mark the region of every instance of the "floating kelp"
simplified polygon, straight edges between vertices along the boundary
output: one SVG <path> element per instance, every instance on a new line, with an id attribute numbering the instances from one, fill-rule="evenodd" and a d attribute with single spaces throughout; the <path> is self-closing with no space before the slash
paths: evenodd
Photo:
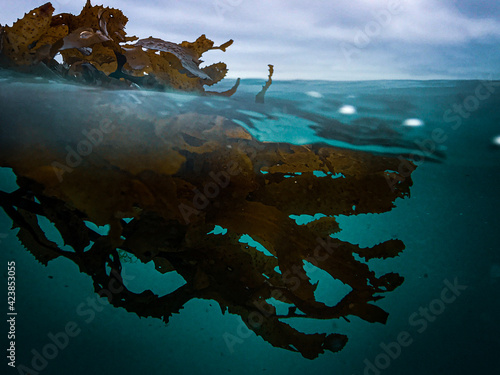
<path id="1" fill-rule="evenodd" d="M 93 88 L 83 90 L 73 85 L 41 84 L 13 86 L 0 91 L 1 112 L 0 166 L 13 168 L 20 190 L 0 194 L 1 205 L 19 230 L 18 239 L 43 265 L 58 257 L 67 257 L 93 279 L 96 292 L 107 297 L 113 305 L 142 316 L 152 316 L 166 321 L 192 298 L 216 300 L 223 311 L 239 315 L 248 327 L 274 346 L 300 352 L 305 358 L 315 358 L 325 350 L 338 351 L 347 343 L 347 337 L 341 334 L 303 333 L 285 323 L 288 318 L 336 319 L 357 316 L 369 322 L 386 322 L 387 313 L 373 303 L 402 283 L 403 278 L 394 272 L 378 277 L 356 255 L 365 259 L 395 257 L 405 248 L 400 240 L 391 240 L 368 249 L 329 236 L 339 230 L 334 216 L 386 212 L 393 208 L 395 199 L 409 195 L 413 164 L 394 157 L 379 156 L 323 145 L 300 146 L 287 143 L 260 142 L 241 126 L 222 115 L 197 113 L 195 105 L 185 105 L 196 97 L 164 94 L 157 101 L 151 92 L 109 91 Z M 138 294 L 128 291 L 121 278 L 122 262 L 126 253 L 145 263 L 153 262 L 158 273 L 177 272 L 187 283 L 170 294 L 159 296 L 148 290 Z M 304 268 L 305 260 L 353 288 L 337 305 L 330 306 L 316 300 L 315 289 Z M 36 218 L 42 216 L 50 220 L 73 251 L 64 250 L 46 237 Z M 321 214 L 325 216 L 306 225 L 299 225 L 290 215 Z M 272 253 L 266 255 L 253 246 L 239 242 L 242 235 L 248 235 Z M 108 235 L 100 235 L 85 225 L 85 221 L 110 226 Z M 272 303 L 272 299 L 290 304 L 289 313 L 279 315 Z M 30 97 L 30 113 L 20 110 L 17 96 Z M 217 225 L 228 230 L 224 235 L 209 234 Z M 175 100 L 180 101 L 185 112 L 176 111 Z M 53 103 L 67 103 L 55 109 Z"/>
<path id="2" fill-rule="evenodd" d="M 264 103 L 264 100 L 265 94 L 271 85 L 272 83 L 272 76 L 274 72 L 274 66 L 270 64 L 269 65 L 269 73 L 268 80 L 264 86 L 263 86 L 261 91 L 256 95 L 256 103 Z"/>
<path id="3" fill-rule="evenodd" d="M 224 51 L 233 43 L 232 39 L 220 46 L 214 46 L 214 42 L 202 35 L 193 43 L 185 41 L 179 44 L 151 37 L 144 39 L 126 35 L 125 26 L 129 19 L 120 10 L 101 6 L 92 6 L 89 0 L 78 16 L 67 13 L 53 15 L 54 8 L 48 3 L 27 13 L 11 26 L 0 27 L 0 67 L 14 69 L 26 72 L 41 72 L 40 65 L 49 68 L 52 73 L 62 77 L 102 85 L 134 88 L 134 84 L 147 88 L 178 90 L 205 93 L 204 86 L 210 86 L 222 80 L 228 72 L 227 65 L 221 62 L 200 68 L 202 54 L 209 50 L 218 49 Z M 234 88 L 223 93 L 205 92 L 211 94 L 230 96 L 236 91 L 237 83 Z M 57 54 L 61 54 L 64 63 L 60 64 L 54 59 Z"/>
<path id="4" fill-rule="evenodd" d="M 0 204 L 18 229 L 17 238 L 42 265 L 62 256 L 76 263 L 94 282 L 95 291 L 115 305 L 141 316 L 167 320 L 193 298 L 215 300 L 223 312 L 239 315 L 247 327 L 272 345 L 300 353 L 311 360 L 326 350 L 339 351 L 346 345 L 347 337 L 341 334 L 303 333 L 283 322 L 289 318 L 335 319 L 356 316 L 370 322 L 385 323 L 389 314 L 373 303 L 400 285 L 404 279 L 394 272 L 377 277 L 362 259 L 397 257 L 405 245 L 395 238 L 367 249 L 329 236 L 340 230 L 334 216 L 387 212 L 393 208 L 395 200 L 409 195 L 414 164 L 401 158 L 364 153 L 323 144 L 303 145 L 261 141 L 250 133 L 254 116 L 272 119 L 273 115 L 240 109 L 232 111 L 226 99 L 159 93 L 147 91 L 114 91 L 51 82 L 27 82 L 17 86 L 5 78 L 0 93 L 0 166 L 13 169 L 20 189 L 12 193 L 0 192 Z M 1 28 L 0 65 L 25 72 L 46 70 L 56 77 L 72 77 L 85 82 L 116 88 L 153 87 L 230 96 L 239 84 L 224 93 L 205 92 L 203 88 L 224 79 L 228 68 L 222 63 L 200 68 L 202 53 L 212 49 L 225 50 L 233 41 L 217 46 L 203 35 L 194 42 L 173 43 L 154 38 L 140 39 L 126 36 L 124 29 L 127 19 L 120 10 L 86 4 L 80 15 L 62 14 L 54 16 L 50 3 L 35 9 L 13 25 Z M 127 289 L 122 278 L 122 262 L 133 257 L 145 263 L 153 262 L 158 273 L 177 272 L 187 283 L 167 295 L 157 296 L 150 289 L 138 294 Z M 319 302 L 315 296 L 316 284 L 311 283 L 304 266 L 307 261 L 353 289 L 334 306 Z M 71 252 L 48 239 L 37 221 L 43 216 L 53 223 Z M 109 234 L 101 235 L 88 227 L 85 222 L 110 226 Z M 246 234 L 269 251 L 267 255 L 254 246 L 239 241 Z M 287 314 L 277 314 L 272 299 L 291 305 Z M 334 132 L 336 137 L 350 138 L 352 133 L 318 127 L 316 132 Z M 262 103 L 274 71 L 270 64 L 269 79 L 255 100 Z M 305 214 L 318 218 L 301 226 L 292 217 Z M 221 226 L 227 233 L 216 236 L 212 231 Z M 62 66 L 53 59 L 58 52 L 64 59 Z"/>

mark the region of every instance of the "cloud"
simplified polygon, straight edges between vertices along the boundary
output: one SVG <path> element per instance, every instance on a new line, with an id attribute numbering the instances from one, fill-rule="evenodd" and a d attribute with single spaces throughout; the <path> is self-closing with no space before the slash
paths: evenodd
<path id="1" fill-rule="evenodd" d="M 490 73 L 499 74 L 500 52 L 496 52 L 500 41 L 500 7 L 496 0 L 478 2 L 471 0 L 338 0 L 334 2 L 293 0 L 251 0 L 165 1 L 108 0 L 104 5 L 121 8 L 129 18 L 127 32 L 143 37 L 154 36 L 177 42 L 194 39 L 204 33 L 218 44 L 232 38 L 235 42 L 226 53 L 215 51 L 207 54 L 206 63 L 222 60 L 228 63 L 231 77 L 267 77 L 267 63 L 275 64 L 276 79 L 337 79 L 354 80 L 358 79 L 433 78 L 477 78 Z M 0 19 L 0 23 L 12 22 L 4 18 L 10 13 L 19 16 L 36 5 L 35 1 L 19 0 L 7 3 Z M 53 2 L 57 12 L 70 11 L 77 14 L 86 1 L 71 1 Z"/>

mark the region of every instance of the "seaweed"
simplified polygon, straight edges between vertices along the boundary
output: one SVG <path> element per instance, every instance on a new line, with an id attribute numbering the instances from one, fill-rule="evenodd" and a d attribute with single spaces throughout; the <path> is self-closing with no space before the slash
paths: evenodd
<path id="1" fill-rule="evenodd" d="M 271 85 L 272 83 L 272 76 L 274 72 L 274 66 L 270 64 L 267 66 L 269 67 L 269 71 L 268 80 L 264 86 L 262 88 L 260 92 L 256 95 L 256 100 L 255 98 L 256 103 L 264 103 L 264 98 L 267 91 Z"/>
<path id="2" fill-rule="evenodd" d="M 325 351 L 341 351 L 349 340 L 345 334 L 304 333 L 284 322 L 288 319 L 347 319 L 353 315 L 372 323 L 385 323 L 389 314 L 374 303 L 403 283 L 403 277 L 393 272 L 377 276 L 362 259 L 397 257 L 404 248 L 403 242 L 394 238 L 367 249 L 331 236 L 340 231 L 336 216 L 391 211 L 397 198 L 409 197 L 414 164 L 406 160 L 402 171 L 400 158 L 380 156 L 318 144 L 307 146 L 257 141 L 245 128 L 220 115 L 163 112 L 161 116 L 134 102 L 119 105 L 103 101 L 95 91 L 82 90 L 72 94 L 81 106 L 68 117 L 67 112 L 37 103 L 46 113 L 38 118 L 6 108 L 0 141 L 0 167 L 13 168 L 20 189 L 12 193 L 0 192 L 0 204 L 12 220 L 21 244 L 43 265 L 62 256 L 78 264 L 80 271 L 92 278 L 96 292 L 112 304 L 143 317 L 156 317 L 166 322 L 193 298 L 217 301 L 223 313 L 238 314 L 249 329 L 274 346 L 296 352 L 312 360 Z M 11 26 L 0 27 L 0 66 L 33 73 L 48 68 L 54 75 L 112 87 L 151 87 L 229 96 L 235 93 L 239 80 L 232 89 L 221 93 L 204 90 L 226 77 L 227 67 L 223 62 L 200 68 L 202 54 L 212 49 L 226 50 L 233 40 L 216 47 L 204 34 L 194 42 L 173 43 L 150 37 L 145 39 L 127 36 L 124 29 L 128 20 L 120 10 L 91 5 L 89 0 L 79 15 L 55 14 L 50 2 L 30 12 Z M 148 290 L 137 294 L 127 289 L 122 276 L 122 262 L 154 262 L 156 273 L 178 272 L 186 284 L 161 297 Z M 305 261 L 352 288 L 350 292 L 333 306 L 316 300 L 316 285 L 306 273 Z M 48 239 L 37 221 L 42 216 L 52 222 L 71 252 Z M 269 64 L 269 78 L 255 100 L 261 104 L 272 81 L 273 66 Z M 111 227 L 108 234 L 102 235 L 85 226 L 86 221 Z M 292 217 L 305 214 L 320 218 L 300 226 Z M 278 313 L 271 301 L 276 300 L 291 305 L 287 314 Z M 255 240 L 249 245 L 240 241 L 245 234 Z M 61 65 L 53 59 L 59 52 L 65 63 Z M 215 235 L 213 229 L 223 227 L 227 233 Z M 235 340 L 229 333 L 224 339 Z M 262 245 L 270 254 L 259 250 Z"/>
<path id="3" fill-rule="evenodd" d="M 112 304 L 143 317 L 156 317 L 166 322 L 194 297 L 218 302 L 222 312 L 239 315 L 248 328 L 274 346 L 297 352 L 311 360 L 326 350 L 339 351 L 347 344 L 345 334 L 304 333 L 286 323 L 286 319 L 336 319 L 357 316 L 369 322 L 385 323 L 389 314 L 374 303 L 403 282 L 402 276 L 391 272 L 377 277 L 362 259 L 397 257 L 405 246 L 400 240 L 393 239 L 367 249 L 330 236 L 340 230 L 335 216 L 386 212 L 394 208 L 394 200 L 409 195 L 413 165 L 409 161 L 402 177 L 399 158 L 379 156 L 321 145 L 305 146 L 260 142 L 239 125 L 220 116 L 188 113 L 159 118 L 149 115 L 138 104 L 127 109 L 93 105 L 94 111 L 68 128 L 64 121 L 49 121 L 37 132 L 38 123 L 16 120 L 17 127 L 3 129 L 8 140 L 0 150 L 0 166 L 12 168 L 18 178 L 19 190 L 11 194 L 2 193 L 0 203 L 19 229 L 18 238 L 42 265 L 58 257 L 67 257 L 93 279 L 96 292 L 104 296 L 108 285 L 120 285 L 120 290 L 107 297 Z M 170 294 L 159 296 L 149 290 L 135 294 L 126 288 L 121 277 L 122 263 L 135 259 L 144 263 L 153 262 L 158 273 L 177 272 L 187 283 Z M 67 157 L 67 149 L 60 144 L 73 144 L 81 132 L 90 132 L 96 120 L 104 118 L 115 127 L 79 165 L 60 174 Z M 305 269 L 305 260 L 353 289 L 335 305 L 328 305 L 315 298 L 316 284 L 312 283 Z M 35 214 L 53 222 L 64 240 L 74 251 L 63 250 L 47 239 L 37 223 Z M 85 225 L 84 221 L 111 226 L 108 235 L 99 235 Z M 292 215 L 325 215 L 306 225 L 298 225 Z M 242 235 L 248 235 L 272 253 L 266 255 L 254 245 L 239 242 Z M 277 314 L 272 299 L 291 304 L 288 314 Z M 15 139 L 19 127 L 33 138 Z M 217 226 L 227 229 L 227 233 L 216 235 L 210 232 Z M 228 332 L 227 341 L 235 340 Z"/>
<path id="4" fill-rule="evenodd" d="M 191 91 L 209 95 L 218 95 L 229 96 L 236 92 L 239 80 L 232 89 L 221 93 L 204 90 L 206 86 L 211 86 L 221 81 L 226 75 L 228 70 L 226 64 L 221 62 L 201 68 L 203 52 L 217 49 L 224 52 L 234 42 L 231 39 L 219 46 L 214 46 L 214 42 L 202 35 L 194 42 L 183 41 L 179 44 L 151 37 L 143 39 L 127 35 L 125 29 L 128 19 L 121 10 L 102 6 L 92 6 L 88 0 L 79 15 L 65 13 L 53 15 L 54 9 L 49 2 L 27 13 L 11 26 L 0 26 L 0 67 L 18 70 L 25 72 L 40 72 L 39 65 L 45 65 L 60 77 L 101 85 L 135 88 L 136 86 L 153 89 Z M 55 58 L 60 53 L 64 63 L 59 64 Z"/>

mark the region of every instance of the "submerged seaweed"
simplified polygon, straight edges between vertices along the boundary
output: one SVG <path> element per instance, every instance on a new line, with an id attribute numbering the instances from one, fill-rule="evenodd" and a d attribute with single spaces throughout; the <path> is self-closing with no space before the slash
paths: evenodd
<path id="1" fill-rule="evenodd" d="M 339 229 L 335 216 L 387 212 L 393 208 L 395 200 L 409 195 L 414 164 L 401 158 L 376 155 L 324 145 L 299 145 L 259 141 L 239 124 L 221 115 L 193 112 L 173 113 L 166 110 L 160 115 L 153 113 L 132 94 L 123 104 L 103 100 L 92 90 L 76 90 L 65 97 L 81 104 L 72 113 L 46 105 L 42 93 L 36 102 L 40 117 L 34 118 L 15 107 L 1 110 L 0 166 L 13 169 L 20 189 L 12 193 L 0 192 L 0 204 L 19 230 L 17 237 L 42 265 L 61 256 L 69 259 L 93 279 L 95 291 L 113 304 L 143 317 L 161 318 L 166 322 L 192 298 L 216 300 L 223 312 L 239 315 L 248 328 L 274 346 L 301 353 L 304 357 L 312 359 L 325 351 L 339 351 L 346 345 L 347 337 L 341 334 L 303 333 L 283 322 L 288 318 L 335 319 L 356 316 L 370 322 L 386 323 L 388 313 L 373 303 L 403 283 L 403 278 L 394 272 L 377 277 L 362 259 L 396 257 L 404 248 L 402 241 L 394 239 L 366 249 L 330 236 Z M 225 49 L 232 41 L 217 47 L 203 36 L 193 43 L 176 44 L 151 38 L 140 40 L 133 47 L 120 44 L 134 40 L 125 36 L 123 29 L 127 20 L 119 10 L 92 6 L 88 2 L 81 14 L 53 16 L 50 3 L 38 8 L 13 25 L 2 29 L 2 64 L 31 67 L 42 62 L 55 71 L 62 68 L 48 63 L 58 51 L 63 55 L 67 69 L 64 74 L 82 73 L 90 65 L 108 79 L 153 76 L 155 83 L 189 91 L 200 91 L 225 77 L 226 67 L 221 63 L 199 69 L 201 54 L 210 49 Z M 127 289 L 122 278 L 122 263 L 132 256 L 145 263 L 152 262 L 159 273 L 177 272 L 187 283 L 167 295 L 157 296 L 150 290 L 135 294 Z M 353 289 L 336 304 L 331 306 L 318 301 L 315 296 L 317 285 L 312 283 L 305 270 L 305 262 L 310 262 Z M 38 217 L 45 217 L 54 224 L 70 251 L 49 240 L 38 223 Z M 86 226 L 84 221 L 110 226 L 109 234 L 102 235 Z M 265 254 L 255 246 L 240 242 L 242 235 L 248 235 L 271 253 Z M 287 314 L 278 314 L 271 299 L 291 304 Z M 317 219 L 300 226 L 292 217 L 305 214 Z M 256 100 L 261 101 L 270 83 L 273 70 L 270 65 L 269 80 Z M 228 232 L 218 236 L 211 232 L 218 226 Z"/>
<path id="2" fill-rule="evenodd" d="M 400 159 L 318 145 L 308 146 L 259 142 L 240 126 L 220 116 L 188 113 L 160 118 L 152 116 L 138 104 L 114 105 L 95 102 L 93 111 L 75 117 L 71 126 L 48 115 L 43 123 L 30 120 L 23 115 L 9 116 L 11 127 L 3 123 L 0 166 L 12 168 L 18 178 L 19 190 L 11 194 L 1 193 L 1 205 L 18 228 L 18 237 L 27 249 L 43 264 L 62 256 L 74 261 L 82 271 L 93 278 L 96 292 L 105 295 L 111 285 L 120 285 L 119 291 L 108 297 L 111 303 L 142 316 L 153 316 L 166 321 L 193 297 L 218 301 L 222 311 L 239 315 L 249 328 L 275 346 L 298 351 L 306 358 L 314 358 L 325 350 L 340 350 L 348 339 L 343 335 L 305 334 L 281 321 L 291 317 L 334 319 L 354 315 L 370 322 L 385 323 L 388 313 L 372 303 L 401 284 L 403 278 L 393 272 L 379 277 L 353 254 L 366 259 L 395 257 L 405 248 L 400 240 L 391 240 L 367 249 L 328 236 L 339 230 L 334 216 L 385 212 L 394 207 L 394 199 L 409 195 L 413 166 L 409 161 L 402 176 Z M 127 290 L 120 278 L 124 251 L 145 263 L 153 261 L 158 272 L 178 272 L 187 283 L 168 295 L 158 296 L 149 291 L 137 294 Z M 314 294 L 317 285 L 311 283 L 304 269 L 305 260 L 351 287 L 352 291 L 333 307 L 317 301 Z M 64 240 L 75 251 L 65 251 L 49 240 L 37 223 L 37 216 L 44 216 L 54 223 Z M 270 302 L 271 298 L 296 306 L 285 315 L 278 315 Z M 266 255 L 252 246 L 238 242 L 242 235 L 249 235 L 273 255 Z M 291 215 L 315 215 L 319 213 L 326 215 L 306 225 L 298 225 Z M 111 226 L 108 235 L 100 235 L 87 227 L 84 221 Z M 216 225 L 228 230 L 225 235 L 209 234 Z M 99 146 L 92 149 L 90 139 L 99 140 Z M 81 134 L 90 135 L 83 142 Z"/>

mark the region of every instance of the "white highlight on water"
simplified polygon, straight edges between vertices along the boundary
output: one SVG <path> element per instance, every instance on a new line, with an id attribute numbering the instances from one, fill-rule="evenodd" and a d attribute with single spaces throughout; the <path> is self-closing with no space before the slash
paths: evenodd
<path id="1" fill-rule="evenodd" d="M 322 98 L 323 96 L 322 94 L 316 91 L 308 91 L 310 92 L 306 92 L 306 96 L 307 95 L 314 98 Z"/>
<path id="2" fill-rule="evenodd" d="M 424 124 L 425 123 L 421 120 L 416 118 L 409 118 L 411 119 L 406 119 L 403 123 L 404 126 L 415 127 L 423 126 Z"/>
<path id="3" fill-rule="evenodd" d="M 493 144 L 496 146 L 500 146 L 500 135 L 497 136 L 492 139 Z"/>
<path id="4" fill-rule="evenodd" d="M 339 108 L 338 112 L 342 114 L 351 115 L 356 113 L 356 109 L 354 106 L 350 105 L 344 105 L 340 108 Z"/>

